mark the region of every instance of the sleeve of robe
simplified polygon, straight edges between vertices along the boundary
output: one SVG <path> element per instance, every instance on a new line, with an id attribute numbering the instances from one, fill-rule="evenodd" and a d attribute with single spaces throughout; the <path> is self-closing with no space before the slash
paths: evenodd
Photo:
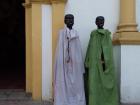
<path id="1" fill-rule="evenodd" d="M 84 60 L 82 52 L 82 48 L 80 38 L 78 32 L 76 30 L 76 35 L 78 36 L 77 41 L 79 43 L 77 43 L 79 47 L 77 49 L 79 52 L 81 58 L 81 62 L 82 72 L 84 75 L 85 71 L 84 64 Z"/>
<path id="2" fill-rule="evenodd" d="M 90 60 L 89 62 L 90 54 L 89 55 L 91 47 L 92 37 L 91 39 L 92 35 L 92 32 L 90 35 L 90 40 L 89 41 L 87 50 L 85 60 L 85 68 L 88 69 L 89 68 L 89 64 Z"/>
<path id="3" fill-rule="evenodd" d="M 58 36 L 56 48 L 55 52 L 54 65 L 54 87 L 56 83 L 56 79 L 58 78 L 57 75 L 59 71 L 56 69 L 59 68 L 61 61 L 60 63 L 60 59 L 64 59 L 62 58 L 63 54 L 63 44 L 62 37 L 61 33 L 62 33 L 60 29 Z M 60 58 L 60 56 L 61 56 L 61 57 Z"/>
<path id="4" fill-rule="evenodd" d="M 90 99 L 89 98 L 89 94 L 88 96 L 89 92 L 89 85 L 88 81 L 90 80 L 88 80 L 89 74 L 88 70 L 89 68 L 90 63 L 89 65 L 90 61 L 89 62 L 90 54 L 91 47 L 92 37 L 92 33 L 91 33 L 89 42 L 86 54 L 85 63 L 85 69 L 84 80 L 84 84 L 85 92 L 86 100 Z M 86 104 L 88 105 L 88 101 L 86 101 Z"/>

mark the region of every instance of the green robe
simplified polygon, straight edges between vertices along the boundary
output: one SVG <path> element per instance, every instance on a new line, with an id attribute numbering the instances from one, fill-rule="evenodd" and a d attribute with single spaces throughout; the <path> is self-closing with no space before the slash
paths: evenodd
<path id="1" fill-rule="evenodd" d="M 116 82 L 114 66 L 113 62 L 113 58 L 112 41 L 110 35 L 111 34 L 108 30 L 102 29 L 98 29 L 93 31 L 92 30 L 89 43 L 86 56 L 85 63 L 86 72 L 85 75 L 85 89 L 87 101 L 87 105 L 118 105 L 118 94 Z M 103 67 L 101 61 L 101 54 L 102 52 L 104 56 L 105 66 L 105 70 L 104 72 Z"/>

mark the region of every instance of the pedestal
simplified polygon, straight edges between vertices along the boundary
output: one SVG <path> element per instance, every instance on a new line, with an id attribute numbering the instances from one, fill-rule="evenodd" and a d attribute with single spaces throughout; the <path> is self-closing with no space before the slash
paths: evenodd
<path id="1" fill-rule="evenodd" d="M 114 48 L 115 65 L 115 66 L 118 76 L 119 87 L 120 93 L 120 102 L 123 104 L 132 104 L 137 103 L 135 104 L 140 104 L 140 60 L 140 45 L 115 45 Z"/>

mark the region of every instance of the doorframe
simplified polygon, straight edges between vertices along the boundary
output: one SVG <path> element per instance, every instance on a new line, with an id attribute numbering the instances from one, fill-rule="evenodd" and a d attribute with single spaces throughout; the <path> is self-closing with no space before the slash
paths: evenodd
<path id="1" fill-rule="evenodd" d="M 26 92 L 28 93 L 32 93 L 32 98 L 35 100 L 41 100 L 42 96 L 42 29 L 41 25 L 42 21 L 41 12 L 41 4 L 35 3 L 30 3 L 29 1 L 25 1 L 25 5 L 24 3 L 25 9 L 25 17 L 26 41 Z"/>
<path id="2" fill-rule="evenodd" d="M 52 59 L 54 59 L 54 54 L 56 46 L 57 34 L 60 28 L 62 28 L 64 25 L 64 21 L 63 23 L 64 17 L 64 12 L 65 4 L 67 0 L 25 0 L 25 3 L 23 4 L 25 8 L 25 17 L 26 43 L 26 92 L 28 93 L 32 93 L 32 98 L 35 100 L 42 100 L 42 4 L 47 4 L 52 5 L 52 39 Z M 52 92 L 52 98 L 53 96 L 53 90 Z M 52 79 L 52 84 L 53 84 L 53 80 Z M 52 86 L 52 91 L 53 89 L 53 85 Z M 53 73 L 52 76 L 53 78 Z M 58 16 L 59 14 L 59 18 Z"/>

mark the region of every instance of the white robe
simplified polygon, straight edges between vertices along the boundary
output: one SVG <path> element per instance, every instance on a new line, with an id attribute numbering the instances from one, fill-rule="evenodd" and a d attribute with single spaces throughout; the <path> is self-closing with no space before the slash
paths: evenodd
<path id="1" fill-rule="evenodd" d="M 83 77 L 83 73 L 85 72 L 84 68 L 84 64 L 82 56 L 82 52 L 80 42 L 79 37 L 74 29 L 70 30 L 67 28 L 65 28 L 61 30 L 60 29 L 59 36 L 56 52 L 54 72 L 55 72 L 54 79 L 54 105 L 86 105 L 85 99 L 84 84 Z M 69 41 L 69 53 L 68 50 L 68 39 Z M 67 62 L 69 58 L 69 60 L 71 61 Z"/>

